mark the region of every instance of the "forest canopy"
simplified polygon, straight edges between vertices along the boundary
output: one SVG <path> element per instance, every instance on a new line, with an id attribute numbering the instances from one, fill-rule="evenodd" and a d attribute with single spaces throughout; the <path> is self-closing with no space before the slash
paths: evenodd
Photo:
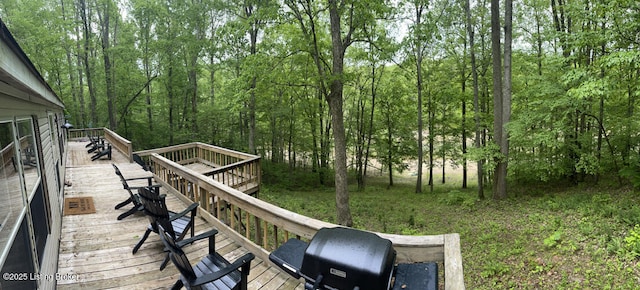
<path id="1" fill-rule="evenodd" d="M 491 179 L 496 165 L 508 158 L 510 182 L 597 181 L 604 175 L 640 185 L 640 159 L 638 109 L 640 62 L 640 4 L 636 0 L 580 1 L 552 0 L 526 0 L 513 3 L 510 75 L 510 119 L 502 126 L 508 134 L 508 156 L 492 141 L 495 134 L 494 71 L 490 4 L 489 0 L 429 0 L 362 1 L 260 0 L 236 1 L 208 0 L 3 0 L 0 4 L 0 16 L 53 89 L 64 99 L 69 120 L 78 128 L 107 126 L 132 141 L 141 149 L 198 141 L 260 154 L 269 161 L 314 169 L 321 184 L 326 182 L 333 165 L 337 110 L 338 100 L 343 120 L 347 167 L 355 173 L 362 188 L 367 171 L 385 169 L 392 185 L 394 171 L 406 170 L 411 159 L 430 170 L 428 184 L 434 184 L 432 168 L 448 163 L 464 168 L 466 185 L 468 163 L 476 165 L 480 179 Z M 505 22 L 503 5 L 499 16 Z"/>

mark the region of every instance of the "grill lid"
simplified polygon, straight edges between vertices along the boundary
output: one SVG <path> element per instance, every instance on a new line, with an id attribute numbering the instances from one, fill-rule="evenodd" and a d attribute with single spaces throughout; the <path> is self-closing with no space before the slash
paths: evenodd
<path id="1" fill-rule="evenodd" d="M 391 242 L 372 233 L 348 228 L 323 228 L 317 232 L 306 248 L 299 273 L 312 283 L 325 285 L 329 289 L 333 288 L 342 289 L 353 289 L 357 287 L 361 289 L 389 289 L 396 255 Z"/>

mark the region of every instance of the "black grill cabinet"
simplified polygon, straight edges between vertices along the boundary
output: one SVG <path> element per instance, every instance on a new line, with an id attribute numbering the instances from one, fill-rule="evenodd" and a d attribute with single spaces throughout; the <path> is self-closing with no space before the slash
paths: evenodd
<path id="1" fill-rule="evenodd" d="M 296 239 L 290 239 L 269 255 L 270 260 L 295 278 L 305 278 L 305 289 L 376 290 L 390 290 L 393 282 L 393 290 L 418 289 L 437 289 L 437 265 L 433 263 L 420 263 L 395 265 L 396 253 L 391 242 L 372 233 L 348 228 L 337 227 L 320 229 L 309 243 Z"/>
<path id="2" fill-rule="evenodd" d="M 323 228 L 317 232 L 305 251 L 300 273 L 316 284 L 322 274 L 320 284 L 339 289 L 353 289 L 357 287 L 361 289 L 380 290 L 389 289 L 396 256 L 396 252 L 392 247 L 391 241 L 382 238 L 372 233 L 345 228 Z"/>

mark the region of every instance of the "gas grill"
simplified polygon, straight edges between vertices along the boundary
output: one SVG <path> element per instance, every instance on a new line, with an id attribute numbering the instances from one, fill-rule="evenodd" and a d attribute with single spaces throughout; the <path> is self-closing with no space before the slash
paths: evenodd
<path id="1" fill-rule="evenodd" d="M 396 252 L 393 248 L 391 241 L 382 238 L 373 233 L 347 228 L 338 227 L 320 229 L 309 243 L 296 239 L 291 239 L 270 254 L 269 259 L 293 277 L 305 279 L 305 289 L 384 290 L 395 289 L 437 289 L 437 263 L 395 264 Z"/>

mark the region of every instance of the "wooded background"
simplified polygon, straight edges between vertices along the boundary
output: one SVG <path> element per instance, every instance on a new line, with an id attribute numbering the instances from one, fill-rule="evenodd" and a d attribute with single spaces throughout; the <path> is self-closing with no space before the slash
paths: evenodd
<path id="1" fill-rule="evenodd" d="M 499 163 L 509 164 L 508 177 L 511 182 L 584 181 L 597 182 L 604 176 L 640 185 L 637 106 L 640 66 L 640 4 L 634 0 L 529 0 L 500 3 L 496 0 L 414 0 L 377 1 L 369 0 L 244 0 L 3 0 L 0 4 L 0 16 L 53 89 L 64 99 L 70 120 L 76 128 L 107 126 L 135 143 L 141 149 L 198 141 L 260 154 L 268 161 L 289 164 L 291 169 L 306 167 L 318 173 L 319 183 L 328 183 L 334 170 L 337 187 L 346 191 L 346 180 L 338 181 L 348 168 L 356 174 L 359 188 L 364 188 L 367 171 L 385 169 L 392 186 L 392 171 L 406 170 L 409 159 L 425 165 L 429 185 L 434 186 L 433 167 L 447 163 L 463 167 L 463 187 L 467 187 L 467 164 L 474 163 L 479 184 L 495 180 Z M 418 166 L 416 192 L 422 191 L 422 166 Z M 494 189 L 494 198 L 505 197 L 507 191 Z M 337 220 L 348 224 L 348 215 Z M 484 196 L 481 185 L 477 194 Z"/>

